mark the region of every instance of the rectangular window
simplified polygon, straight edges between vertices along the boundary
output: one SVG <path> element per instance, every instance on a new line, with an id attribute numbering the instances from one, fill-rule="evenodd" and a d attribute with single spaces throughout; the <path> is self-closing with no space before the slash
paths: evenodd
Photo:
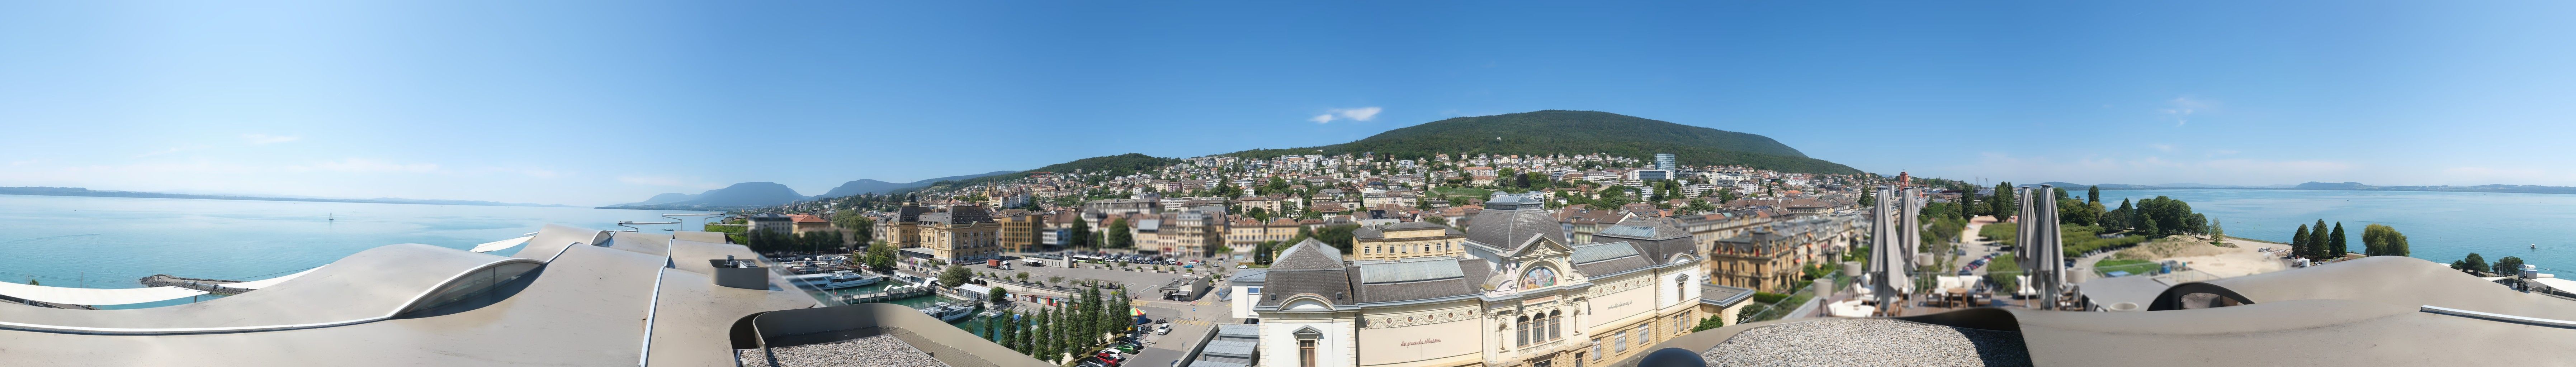
<path id="1" fill-rule="evenodd" d="M 1653 325 L 1651 322 L 1640 324 L 1636 329 L 1635 335 L 1638 337 L 1638 343 L 1640 347 L 1643 347 L 1650 342 L 1652 333 Z"/>
<path id="2" fill-rule="evenodd" d="M 1579 352 L 1575 354 L 1573 359 L 1575 363 L 1573 367 L 1582 367 L 1585 365 L 1584 358 L 1585 353 Z"/>
<path id="3" fill-rule="evenodd" d="M 1614 335 L 1613 352 L 1624 352 L 1627 348 L 1627 337 L 1626 332 L 1621 332 Z"/>
<path id="4" fill-rule="evenodd" d="M 1311 339 L 1299 340 L 1300 367 L 1316 367 L 1318 363 L 1316 355 L 1316 341 Z"/>

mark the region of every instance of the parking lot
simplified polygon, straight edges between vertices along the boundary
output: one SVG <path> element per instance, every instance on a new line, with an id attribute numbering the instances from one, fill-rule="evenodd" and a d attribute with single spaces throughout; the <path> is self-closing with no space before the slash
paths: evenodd
<path id="1" fill-rule="evenodd" d="M 1135 270 L 1141 266 L 1132 264 L 1122 270 L 1112 264 L 1076 263 L 1074 267 L 1063 267 L 1061 261 L 1048 261 L 1042 266 L 1029 266 L 1025 261 L 1027 254 L 1008 254 L 1013 258 L 1014 268 L 1002 274 L 1030 273 L 1030 279 L 1041 280 L 1055 276 L 1065 277 L 1069 281 L 1075 279 L 1090 279 L 1117 283 L 1127 289 L 1136 298 L 1135 307 L 1155 321 L 1172 321 L 1172 331 L 1166 335 L 1152 334 L 1152 324 L 1141 325 L 1144 348 L 1129 356 L 1126 366 L 1143 367 L 1170 367 L 1198 345 L 1200 338 L 1213 331 L 1214 324 L 1233 321 L 1226 305 L 1214 296 L 1213 291 L 1194 302 L 1166 301 L 1156 299 L 1160 287 L 1179 277 L 1192 274 L 1203 275 L 1230 273 L 1234 264 L 1230 262 L 1214 262 L 1209 266 L 1196 267 L 1193 272 L 1173 272 L 1181 267 L 1174 265 L 1162 266 L 1167 271 Z M 994 271 L 976 265 L 975 271 Z M 1210 285 L 1222 289 L 1223 283 L 1219 281 Z M 1143 265 L 1142 269 L 1153 269 L 1152 265 Z"/>
<path id="2" fill-rule="evenodd" d="M 1232 270 L 1229 264 L 1188 269 L 1173 265 L 1161 266 L 1165 271 L 1159 272 L 1151 270 L 1156 266 L 1132 265 L 1122 269 L 1110 264 L 1077 263 L 1071 268 L 1060 266 L 1062 262 L 1049 260 L 1044 266 L 1028 266 L 1024 260 L 1014 260 L 1013 270 L 1002 271 L 1003 274 L 1030 273 L 1030 280 L 1041 281 L 1053 276 L 1063 276 L 1069 281 L 1075 279 L 1088 279 L 1112 282 L 1124 286 L 1132 295 L 1145 299 L 1151 299 L 1157 295 L 1154 291 L 1176 278 L 1190 274 L 1205 275 Z M 973 270 L 980 272 L 996 270 L 975 266 Z M 1186 273 L 1179 270 L 1192 270 Z"/>

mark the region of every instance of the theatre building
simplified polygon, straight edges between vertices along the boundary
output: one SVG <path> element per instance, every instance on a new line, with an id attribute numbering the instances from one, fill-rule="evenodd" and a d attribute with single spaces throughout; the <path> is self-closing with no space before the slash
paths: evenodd
<path id="1" fill-rule="evenodd" d="M 1260 320 L 1259 365 L 1273 367 L 1346 366 L 1520 366 L 1553 367 L 1601 366 L 1643 352 L 1646 346 L 1684 334 L 1698 319 L 1699 259 L 1688 232 L 1658 219 L 1630 219 L 1603 231 L 1595 243 L 1568 243 L 1563 229 L 1536 199 L 1504 194 L 1488 202 L 1466 231 L 1461 253 L 1398 258 L 1348 259 L 1333 247 L 1310 239 L 1286 249 L 1266 274 L 1266 290 L 1248 301 Z"/>

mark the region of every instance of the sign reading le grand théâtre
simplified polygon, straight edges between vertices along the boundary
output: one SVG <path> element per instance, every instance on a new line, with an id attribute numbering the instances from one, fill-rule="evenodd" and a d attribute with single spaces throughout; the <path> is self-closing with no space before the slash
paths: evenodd
<path id="1" fill-rule="evenodd" d="M 1437 343 L 1443 341 L 1440 339 L 1424 339 L 1416 341 L 1404 342 L 1400 343 L 1400 346 L 1411 346 L 1416 345 L 1433 343 Z"/>

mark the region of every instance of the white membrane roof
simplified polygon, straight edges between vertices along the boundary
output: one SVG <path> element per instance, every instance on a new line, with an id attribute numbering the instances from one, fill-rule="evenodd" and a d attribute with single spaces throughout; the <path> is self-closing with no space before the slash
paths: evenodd
<path id="1" fill-rule="evenodd" d="M 65 304 L 86 305 L 115 305 L 154 302 L 203 295 L 210 292 L 169 286 L 141 288 L 106 289 L 59 287 L 0 282 L 0 295 L 35 301 Z"/>

